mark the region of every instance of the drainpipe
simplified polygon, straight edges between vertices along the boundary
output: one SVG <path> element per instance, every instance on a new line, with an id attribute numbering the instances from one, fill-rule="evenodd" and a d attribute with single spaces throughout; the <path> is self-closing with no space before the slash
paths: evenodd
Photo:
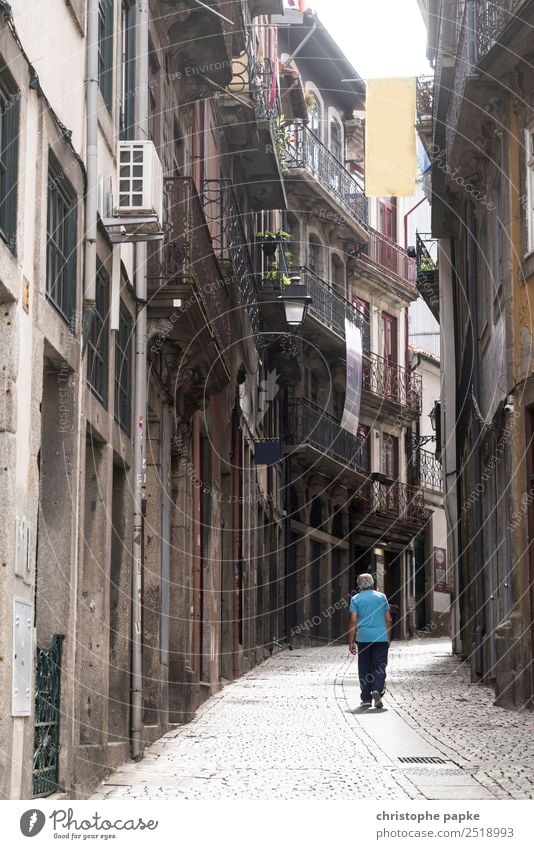
<path id="1" fill-rule="evenodd" d="M 135 285 L 136 307 L 134 378 L 135 393 L 134 440 L 134 494 L 133 517 L 131 643 L 131 750 L 133 760 L 143 756 L 143 680 L 142 657 L 142 584 L 143 552 L 143 510 L 146 480 L 146 409 L 147 405 L 146 384 L 147 322 L 146 243 L 141 242 L 135 244 Z M 136 15 L 136 48 L 135 71 L 136 97 L 136 139 L 147 140 L 148 133 L 148 0 L 139 0 Z"/>
<path id="2" fill-rule="evenodd" d="M 404 216 L 404 246 L 406 249 L 409 247 L 408 242 L 408 219 L 411 214 L 423 203 L 428 199 L 423 197 L 411 208 L 408 211 Z"/>
<path id="3" fill-rule="evenodd" d="M 84 342 L 86 342 L 96 304 L 96 250 L 98 198 L 98 45 L 99 23 L 98 0 L 89 0 L 87 14 L 86 123 L 86 185 L 85 210 L 84 292 Z"/>
<path id="4" fill-rule="evenodd" d="M 482 500 L 479 496 L 475 502 L 475 592 L 476 614 L 475 641 L 475 671 L 477 675 L 482 676 L 484 671 L 483 654 L 483 645 L 485 625 L 484 555 L 482 533 L 483 525 L 483 517 Z M 475 234 L 476 223 L 473 207 L 471 202 L 468 206 L 467 220 L 468 226 L 468 254 L 469 296 L 472 320 L 473 336 L 473 351 L 472 382 L 473 394 L 476 401 L 480 407 L 480 376 L 477 339 L 478 331 L 477 256 L 477 250 Z M 481 482 L 481 425 L 479 417 L 476 413 L 473 418 L 474 438 L 474 478 L 477 485 Z"/>

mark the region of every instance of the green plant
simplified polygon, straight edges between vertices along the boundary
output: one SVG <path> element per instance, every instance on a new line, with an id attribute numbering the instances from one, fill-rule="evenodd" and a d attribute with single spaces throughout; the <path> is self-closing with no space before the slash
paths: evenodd
<path id="1" fill-rule="evenodd" d="M 432 259 L 428 258 L 424 258 L 419 261 L 418 270 L 421 271 L 434 271 L 436 267 Z"/>
<path id="2" fill-rule="evenodd" d="M 275 127 L 275 141 L 276 151 L 282 171 L 286 169 L 288 161 L 288 148 L 293 140 L 293 135 L 290 129 L 285 124 L 285 116 L 282 114 L 276 118 Z"/>
<path id="3" fill-rule="evenodd" d="M 283 286 L 289 285 L 291 281 L 288 275 L 280 271 L 279 264 L 277 261 L 273 261 L 270 266 L 268 271 L 264 274 L 263 278 L 264 282 L 272 284 L 274 286 L 285 285 Z"/>
<path id="4" fill-rule="evenodd" d="M 292 235 L 288 233 L 281 229 L 275 232 L 270 231 L 256 232 L 256 238 L 266 240 L 271 240 L 279 238 L 286 240 L 290 240 Z"/>
<path id="5" fill-rule="evenodd" d="M 306 91 L 304 97 L 307 110 L 310 115 L 315 115 L 317 112 L 317 100 L 314 94 L 310 91 Z"/>

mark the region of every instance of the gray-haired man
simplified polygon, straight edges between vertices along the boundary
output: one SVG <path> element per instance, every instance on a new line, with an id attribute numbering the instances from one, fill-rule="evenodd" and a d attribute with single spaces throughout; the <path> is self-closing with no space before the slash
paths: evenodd
<path id="1" fill-rule="evenodd" d="M 385 685 L 389 643 L 392 620 L 388 600 L 383 593 L 374 590 L 374 580 L 371 574 L 363 573 L 358 576 L 357 581 L 359 593 L 352 597 L 350 605 L 349 640 L 349 650 L 353 655 L 358 653 L 358 669 L 361 693 L 361 707 L 370 707 L 374 700 L 375 708 L 381 708 Z"/>

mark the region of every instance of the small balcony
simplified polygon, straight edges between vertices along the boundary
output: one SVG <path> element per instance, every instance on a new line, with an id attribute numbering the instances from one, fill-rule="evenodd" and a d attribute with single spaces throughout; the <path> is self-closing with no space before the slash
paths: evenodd
<path id="1" fill-rule="evenodd" d="M 433 108 L 434 76 L 421 76 L 416 78 L 416 97 L 417 131 L 426 150 L 428 152 L 432 144 L 433 138 Z"/>
<path id="2" fill-rule="evenodd" d="M 442 465 L 434 453 L 421 449 L 414 455 L 413 462 L 414 476 L 418 481 L 420 486 L 425 490 L 440 495 L 443 493 L 443 478 Z"/>
<path id="3" fill-rule="evenodd" d="M 231 287 L 234 282 L 239 293 L 239 303 L 246 311 L 250 321 L 252 333 L 256 333 L 259 327 L 259 309 L 252 261 L 249 249 L 250 239 L 247 235 L 233 186 L 230 180 L 204 180 L 201 197 L 205 216 L 212 238 L 213 249 L 223 272 L 228 280 Z"/>
<path id="4" fill-rule="evenodd" d="M 310 203 L 317 207 L 317 198 L 323 201 L 331 208 L 324 214 L 340 226 L 346 226 L 352 230 L 361 241 L 367 241 L 368 210 L 363 188 L 355 178 L 308 127 L 302 123 L 296 123 L 285 127 L 280 133 L 279 143 L 283 145 L 282 166 L 288 177 L 299 181 L 299 193 L 304 188 L 308 189 Z"/>
<path id="5" fill-rule="evenodd" d="M 224 132 L 230 148 L 238 154 L 246 150 L 246 156 L 239 156 L 240 181 L 247 186 L 250 202 L 254 210 L 285 209 L 287 204 L 282 173 L 282 161 L 278 142 L 280 109 L 279 101 L 273 81 L 275 70 L 272 60 L 268 58 L 258 60 L 255 50 L 254 35 L 248 31 L 244 48 L 231 62 L 231 74 L 226 86 L 227 93 L 218 96 L 214 101 L 219 123 Z"/>
<path id="6" fill-rule="evenodd" d="M 233 337 L 230 320 L 231 310 L 230 291 L 215 252 L 202 201 L 192 178 L 164 178 L 164 222 L 165 240 L 150 247 L 147 265 L 148 303 L 149 316 L 156 330 L 153 343 L 149 344 L 149 350 L 155 346 L 160 352 L 164 346 L 177 342 L 183 348 L 193 344 L 199 364 L 204 356 L 211 365 L 207 369 L 224 384 L 229 367 L 229 359 Z"/>
<path id="7" fill-rule="evenodd" d="M 417 286 L 419 293 L 439 323 L 440 317 L 439 307 L 440 303 L 439 292 L 439 274 L 437 260 L 437 239 L 428 233 L 416 233 L 416 240 Z"/>
<path id="8" fill-rule="evenodd" d="M 307 265 L 288 268 L 288 274 L 299 276 L 312 300 L 308 308 L 303 330 L 303 337 L 324 350 L 335 351 L 345 346 L 345 319 L 347 318 L 360 327 L 364 340 L 369 334 L 369 325 L 360 312 L 328 283 L 321 278 Z M 268 324 L 280 322 L 283 317 L 282 309 L 276 300 L 282 289 L 280 276 L 269 271 L 267 267 L 263 276 L 259 275 L 259 288 L 262 310 Z"/>
<path id="9" fill-rule="evenodd" d="M 224 18 L 232 19 L 228 5 L 218 0 L 205 0 L 204 7 L 191 0 L 160 0 L 163 12 L 161 22 L 167 29 L 170 47 L 169 51 L 171 58 L 171 75 L 176 75 L 179 80 L 183 99 L 187 102 L 212 96 L 214 91 L 213 83 L 224 88 L 230 81 L 232 76 L 232 60 L 233 24 Z M 209 45 L 208 52 L 205 45 Z"/>
<path id="10" fill-rule="evenodd" d="M 285 447 L 292 453 L 308 453 L 308 460 L 316 471 L 335 475 L 338 479 L 343 473 L 339 467 L 351 474 L 367 475 L 369 466 L 369 453 L 366 441 L 355 436 L 341 427 L 340 421 L 307 399 L 297 399 L 289 402 L 287 406 L 287 416 L 285 428 Z"/>
<path id="11" fill-rule="evenodd" d="M 418 418 L 421 414 L 422 396 L 422 376 L 415 373 L 394 363 L 390 363 L 382 357 L 372 352 L 365 352 L 363 359 L 363 391 L 362 402 L 372 414 L 388 415 L 395 418 L 400 415 L 405 424 Z"/>
<path id="12" fill-rule="evenodd" d="M 357 505 L 358 512 L 366 514 L 372 520 L 377 521 L 383 525 L 383 529 L 391 535 L 396 530 L 402 532 L 403 528 L 412 528 L 414 533 L 425 524 L 427 517 L 424 496 L 422 490 L 397 481 L 379 480 L 372 480 L 365 483 L 359 494 Z"/>
<path id="13" fill-rule="evenodd" d="M 417 294 L 416 285 L 417 270 L 415 260 L 407 255 L 406 250 L 402 248 L 394 241 L 373 228 L 368 228 L 368 242 L 356 246 L 352 254 L 352 258 L 359 260 L 370 270 L 385 274 L 392 280 L 408 288 L 415 299 Z"/>
<path id="14" fill-rule="evenodd" d="M 482 60 L 499 41 L 508 27 L 514 22 L 526 29 L 528 25 L 526 20 L 521 18 L 519 14 L 520 8 L 526 5 L 529 0 L 480 0 L 476 4 L 476 32 L 477 54 L 478 61 Z"/>

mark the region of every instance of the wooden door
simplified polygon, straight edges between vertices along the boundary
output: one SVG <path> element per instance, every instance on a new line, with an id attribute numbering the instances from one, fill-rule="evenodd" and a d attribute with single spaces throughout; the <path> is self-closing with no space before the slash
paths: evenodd
<path id="1" fill-rule="evenodd" d="M 393 316 L 385 312 L 382 313 L 383 325 L 383 346 L 384 368 L 384 393 L 387 397 L 398 398 L 398 356 L 397 333 L 397 319 Z"/>

